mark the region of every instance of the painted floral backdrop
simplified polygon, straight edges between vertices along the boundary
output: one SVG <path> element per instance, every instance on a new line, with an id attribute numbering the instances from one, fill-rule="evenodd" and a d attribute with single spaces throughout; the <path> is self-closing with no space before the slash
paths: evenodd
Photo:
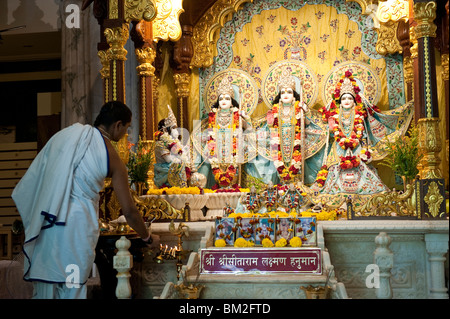
<path id="1" fill-rule="evenodd" d="M 354 61 L 371 67 L 380 79 L 381 97 L 377 104 L 383 110 L 396 107 L 405 104 L 402 60 L 400 55 L 396 55 L 384 57 L 378 54 L 375 49 L 377 34 L 373 27 L 372 18 L 361 14 L 361 7 L 355 2 L 320 0 L 309 1 L 297 0 L 286 1 L 268 0 L 256 0 L 252 3 L 247 3 L 242 10 L 235 13 L 232 18 L 221 30 L 217 45 L 217 53 L 213 66 L 199 72 L 199 111 L 202 118 L 206 115 L 207 109 L 204 104 L 203 91 L 207 83 L 215 74 L 228 68 L 236 68 L 248 72 L 261 89 L 266 72 L 275 63 L 282 60 L 291 59 L 300 61 L 313 70 L 317 79 L 317 84 L 321 93 L 329 71 L 343 62 Z M 260 92 L 258 106 L 252 115 L 257 116 L 268 112 Z M 325 103 L 320 92 L 315 102 L 316 108 Z"/>

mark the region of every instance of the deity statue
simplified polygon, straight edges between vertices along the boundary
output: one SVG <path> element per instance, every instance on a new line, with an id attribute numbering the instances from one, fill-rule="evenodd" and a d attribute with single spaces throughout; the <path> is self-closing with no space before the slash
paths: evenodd
<path id="1" fill-rule="evenodd" d="M 242 164 L 243 158 L 241 153 L 242 147 L 239 146 L 242 130 L 251 129 L 251 119 L 244 111 L 240 111 L 238 102 L 234 98 L 234 91 L 231 84 L 226 76 L 222 80 L 217 90 L 218 99 L 215 104 L 211 107 L 211 111 L 208 116 L 206 147 L 203 152 L 202 156 L 208 159 L 216 185 L 211 188 L 228 188 L 237 186 L 240 164 Z"/>
<path id="2" fill-rule="evenodd" d="M 385 136 L 395 131 L 395 124 L 393 129 L 392 124 L 396 117 L 382 114 L 377 106 L 369 104 L 361 93 L 361 89 L 350 71 L 346 71 L 337 84 L 330 105 L 321 109 L 324 121 L 328 123 L 330 134 L 330 148 L 324 165 L 315 184 L 312 188 L 319 189 L 321 194 L 353 194 L 366 195 L 378 193 L 388 190 L 387 186 L 383 183 L 374 167 L 369 164 L 372 160 L 373 151 L 372 147 Z"/>
<path id="3" fill-rule="evenodd" d="M 268 212 L 273 211 L 277 209 L 278 201 L 278 191 L 271 181 L 269 181 L 267 188 L 263 191 L 262 196 L 262 200 L 266 209 Z"/>
<path id="4" fill-rule="evenodd" d="M 253 185 L 250 189 L 250 191 L 246 195 L 241 197 L 241 201 L 243 205 L 246 212 L 257 213 L 258 213 L 261 207 L 261 199 L 260 194 L 256 192 L 256 189 Z"/>
<path id="5" fill-rule="evenodd" d="M 179 133 L 177 129 L 177 122 L 170 106 L 168 106 L 169 116 L 158 123 L 158 131 L 154 133 L 155 139 L 155 155 L 156 163 L 154 166 L 154 182 L 156 186 L 160 188 L 177 186 L 178 187 L 187 187 L 189 178 L 191 174 L 189 166 L 185 165 L 188 163 L 187 155 L 183 150 L 183 146 L 179 138 Z"/>
<path id="6" fill-rule="evenodd" d="M 281 205 L 286 208 L 288 213 L 295 212 L 300 212 L 301 207 L 304 203 L 303 196 L 299 189 L 296 187 L 294 183 L 291 183 L 285 193 L 281 198 L 280 201 Z"/>
<path id="7" fill-rule="evenodd" d="M 258 139 L 258 158 L 247 166 L 247 172 L 255 177 L 263 177 L 265 183 L 271 182 L 275 184 L 286 184 L 300 182 L 307 184 L 312 184 L 321 165 L 326 135 L 326 127 L 319 120 L 320 115 L 315 110 L 311 110 L 303 101 L 301 82 L 298 87 L 300 94 L 296 90 L 296 81 L 287 68 L 282 71 L 278 84 L 278 94 L 273 101 L 272 106 L 265 118 L 263 123 L 255 127 L 258 136 L 264 131 L 265 140 Z M 258 163 L 262 157 L 271 161 Z"/>

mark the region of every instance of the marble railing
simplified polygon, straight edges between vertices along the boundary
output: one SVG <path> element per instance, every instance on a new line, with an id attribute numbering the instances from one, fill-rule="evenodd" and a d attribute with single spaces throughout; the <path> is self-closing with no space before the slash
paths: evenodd
<path id="1" fill-rule="evenodd" d="M 318 228 L 322 229 L 326 246 L 330 254 L 331 261 L 334 266 L 338 281 L 343 283 L 350 298 L 359 299 L 385 298 L 404 299 L 417 299 L 440 298 L 448 299 L 448 259 L 449 225 L 448 220 L 387 220 L 381 220 L 359 221 L 360 220 L 324 221 L 318 223 Z"/>

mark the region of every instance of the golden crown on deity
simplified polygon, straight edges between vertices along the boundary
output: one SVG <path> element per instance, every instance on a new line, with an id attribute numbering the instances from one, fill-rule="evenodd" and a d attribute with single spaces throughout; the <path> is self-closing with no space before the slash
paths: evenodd
<path id="1" fill-rule="evenodd" d="M 284 69 L 280 77 L 278 86 L 278 90 L 281 91 L 281 89 L 291 88 L 291 89 L 295 91 L 296 87 L 295 80 L 288 70 L 289 69 Z"/>
<path id="2" fill-rule="evenodd" d="M 217 92 L 218 96 L 227 94 L 231 96 L 230 97 L 234 99 L 234 91 L 232 86 L 227 76 L 224 76 L 221 82 L 218 87 Z"/>
<path id="3" fill-rule="evenodd" d="M 356 95 L 353 83 L 352 82 L 348 77 L 345 77 L 343 81 L 342 85 L 340 89 L 340 96 L 342 96 L 344 94 L 351 94 L 354 98 Z"/>
<path id="4" fill-rule="evenodd" d="M 164 121 L 165 128 L 166 127 L 170 127 L 177 126 L 177 121 L 175 116 L 170 106 L 171 105 L 167 105 L 169 112 L 167 117 Z"/>

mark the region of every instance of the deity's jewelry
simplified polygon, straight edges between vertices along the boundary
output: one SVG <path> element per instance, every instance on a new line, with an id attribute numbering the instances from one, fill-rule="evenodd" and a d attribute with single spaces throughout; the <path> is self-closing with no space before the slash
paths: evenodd
<path id="1" fill-rule="evenodd" d="M 345 78 L 340 89 L 340 97 L 342 97 L 345 93 L 350 94 L 354 97 L 356 96 L 355 91 L 353 85 L 348 77 L 345 77 Z"/>
<path id="2" fill-rule="evenodd" d="M 177 121 L 171 108 L 168 104 L 167 106 L 169 111 L 168 116 L 164 121 L 165 128 L 166 127 L 178 126 L 177 125 Z"/>
<path id="3" fill-rule="evenodd" d="M 279 80 L 278 89 L 278 90 L 280 93 L 282 89 L 290 88 L 293 90 L 295 90 L 295 80 L 293 76 L 291 75 L 287 69 L 282 70 L 282 74 Z"/>
<path id="4" fill-rule="evenodd" d="M 227 76 L 225 76 L 222 80 L 217 90 L 217 94 L 218 96 L 227 94 L 230 95 L 231 98 L 234 98 L 234 91 L 232 86 L 230 82 L 229 81 Z"/>
<path id="5" fill-rule="evenodd" d="M 231 122 L 233 113 L 230 111 L 226 112 L 222 111 L 221 113 L 220 110 L 217 114 L 217 120 L 219 124 L 221 127 L 226 126 L 228 126 Z"/>

